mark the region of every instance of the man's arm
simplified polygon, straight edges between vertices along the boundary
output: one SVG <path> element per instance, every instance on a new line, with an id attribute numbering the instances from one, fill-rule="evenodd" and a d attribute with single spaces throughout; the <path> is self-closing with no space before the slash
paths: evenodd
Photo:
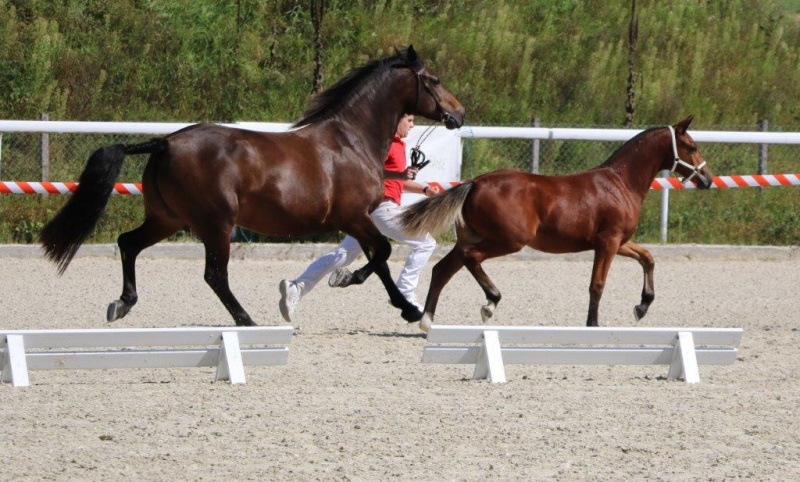
<path id="1" fill-rule="evenodd" d="M 425 184 L 421 184 L 410 180 L 405 180 L 403 187 L 405 192 L 417 194 L 422 194 L 428 197 L 436 196 L 440 191 L 438 187 L 434 186 L 430 186 Z"/>
<path id="2" fill-rule="evenodd" d="M 395 171 L 383 170 L 384 179 L 391 180 L 414 180 L 418 172 L 418 169 L 413 167 L 409 167 L 404 170 L 406 171 L 399 172 Z"/>

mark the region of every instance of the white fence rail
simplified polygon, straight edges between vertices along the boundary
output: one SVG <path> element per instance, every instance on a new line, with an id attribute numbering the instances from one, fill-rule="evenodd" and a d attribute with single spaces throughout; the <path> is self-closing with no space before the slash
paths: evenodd
<path id="1" fill-rule="evenodd" d="M 149 135 L 161 135 L 170 133 L 193 124 L 189 123 L 108 122 L 72 121 L 46 121 L 0 120 L 0 133 L 24 132 L 34 133 L 136 134 Z M 539 127 L 497 127 L 465 126 L 457 131 L 457 135 L 462 138 L 530 139 L 606 141 L 626 141 L 642 131 L 638 129 L 553 128 Z M 692 137 L 699 142 L 773 144 L 800 144 L 800 133 L 788 132 L 728 131 L 707 131 L 691 130 Z M 282 132 L 289 129 L 289 123 L 250 122 L 237 122 L 223 125 L 266 132 Z"/>

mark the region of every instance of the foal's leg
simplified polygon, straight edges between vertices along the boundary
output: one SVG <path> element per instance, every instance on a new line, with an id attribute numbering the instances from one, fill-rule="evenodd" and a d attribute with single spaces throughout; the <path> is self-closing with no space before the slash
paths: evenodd
<path id="1" fill-rule="evenodd" d="M 655 296 L 654 291 L 654 261 L 653 257 L 649 251 L 633 241 L 629 241 L 621 246 L 617 254 L 634 259 L 642 266 L 644 274 L 644 283 L 641 298 L 641 304 L 634 307 L 634 314 L 637 321 L 645 316 L 651 303 L 653 302 Z"/>
<path id="2" fill-rule="evenodd" d="M 142 225 L 135 229 L 119 236 L 117 243 L 119 247 L 123 271 L 123 290 L 119 299 L 110 303 L 107 310 L 107 321 L 111 322 L 124 317 L 136 303 L 138 299 L 136 287 L 135 265 L 138 254 L 146 248 L 153 245 L 178 231 L 180 224 L 177 220 L 173 220 L 161 217 L 148 216 Z"/>
<path id="3" fill-rule="evenodd" d="M 425 304 L 424 314 L 420 322 L 420 327 L 423 331 L 428 332 L 434 319 L 436 307 L 442 290 L 452 277 L 457 272 L 464 266 L 461 249 L 457 244 L 450 252 L 434 265 L 432 269 L 430 285 Z"/>
<path id="4" fill-rule="evenodd" d="M 594 261 L 589 291 L 590 295 L 590 301 L 587 319 L 587 326 L 598 326 L 598 313 L 599 303 L 603 293 L 604 287 L 612 261 L 619 248 L 619 242 L 611 241 L 606 241 L 595 248 Z"/>
<path id="5" fill-rule="evenodd" d="M 487 304 L 481 307 L 480 311 L 482 320 L 485 323 L 493 316 L 494 310 L 501 299 L 501 294 L 495 285 L 482 268 L 481 263 L 487 259 L 501 256 L 519 251 L 524 246 L 523 244 L 503 245 L 491 244 L 486 241 L 484 241 L 470 249 L 465 249 L 462 256 L 464 264 L 476 280 L 484 292 L 487 300 Z"/>
<path id="6" fill-rule="evenodd" d="M 214 229 L 207 232 L 198 233 L 205 247 L 206 255 L 206 262 L 204 278 L 207 283 L 212 289 L 239 326 L 256 326 L 256 324 L 231 292 L 228 281 L 228 272 L 227 268 L 230 254 L 230 238 L 232 226 L 225 228 Z"/>

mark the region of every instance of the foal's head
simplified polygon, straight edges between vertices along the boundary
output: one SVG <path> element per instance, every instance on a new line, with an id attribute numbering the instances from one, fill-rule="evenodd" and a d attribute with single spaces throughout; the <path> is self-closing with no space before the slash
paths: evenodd
<path id="1" fill-rule="evenodd" d="M 675 125 L 669 127 L 674 158 L 670 167 L 670 171 L 681 176 L 681 183 L 692 182 L 700 189 L 707 189 L 711 187 L 713 176 L 701 154 L 694 140 L 687 132 L 688 127 L 693 120 L 693 116 L 689 116 Z"/>

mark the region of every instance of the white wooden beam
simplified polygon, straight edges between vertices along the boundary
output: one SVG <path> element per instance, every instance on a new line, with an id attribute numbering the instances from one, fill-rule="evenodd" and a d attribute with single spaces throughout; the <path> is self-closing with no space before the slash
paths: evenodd
<path id="1" fill-rule="evenodd" d="M 23 336 L 19 335 L 8 335 L 6 338 L 6 346 L 2 374 L 2 382 L 11 382 L 14 387 L 26 387 L 30 385 L 29 380 L 27 364 Z"/>
<path id="2" fill-rule="evenodd" d="M 498 332 L 494 330 L 488 330 L 483 333 L 483 341 L 480 354 L 473 374 L 473 379 L 484 379 L 489 378 L 492 383 L 506 383 L 506 378 Z"/>
<path id="3" fill-rule="evenodd" d="M 223 332 L 218 367 L 216 377 L 216 381 L 223 380 L 229 380 L 231 384 L 245 384 L 246 382 L 244 369 L 238 336 L 237 332 Z"/>

